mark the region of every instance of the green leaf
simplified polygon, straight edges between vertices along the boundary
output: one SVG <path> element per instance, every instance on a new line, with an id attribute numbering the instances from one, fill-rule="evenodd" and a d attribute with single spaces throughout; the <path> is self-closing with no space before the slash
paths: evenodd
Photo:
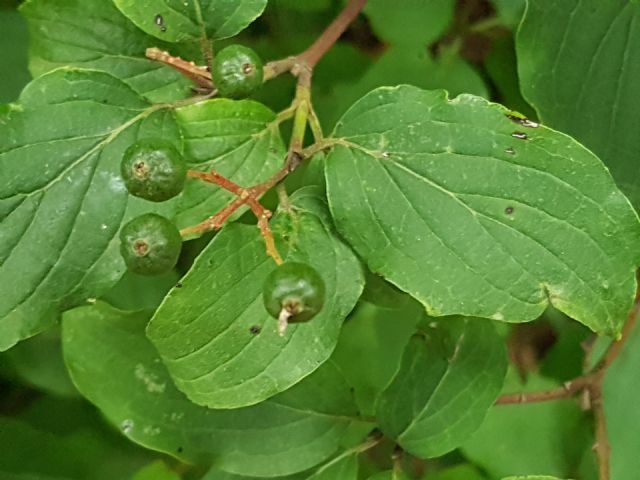
<path id="1" fill-rule="evenodd" d="M 640 367 L 640 329 L 637 325 L 631 332 L 627 341 L 619 356 L 607 371 L 604 383 L 604 403 L 611 448 L 611 478 L 616 479 L 634 478 L 640 468 L 640 458 L 637 447 L 637 435 L 634 435 L 634 426 L 640 422 L 640 412 L 637 407 L 640 396 L 640 384 L 635 380 Z"/>
<path id="2" fill-rule="evenodd" d="M 501 391 L 507 367 L 506 351 L 491 322 L 476 319 L 456 318 L 452 317 L 431 323 L 421 332 L 412 337 L 404 353 L 400 367 L 390 384 L 380 396 L 377 405 L 377 416 L 381 430 L 393 439 L 405 450 L 423 459 L 440 456 L 458 447 L 479 427 Z"/>
<path id="3" fill-rule="evenodd" d="M 30 33 L 30 70 L 34 76 L 39 76 L 61 66 L 74 66 L 105 71 L 121 79 L 139 93 L 154 102 L 175 100 L 188 95 L 193 84 L 176 70 L 145 58 L 145 50 L 149 47 L 163 47 L 157 40 L 145 34 L 137 28 L 115 8 L 111 1 L 59 0 L 29 0 L 21 6 L 21 12 L 28 21 Z"/>
<path id="4" fill-rule="evenodd" d="M 159 460 L 144 467 L 135 474 L 132 480 L 180 480 L 181 477 L 167 466 L 163 461 Z"/>
<path id="5" fill-rule="evenodd" d="M 486 57 L 484 65 L 487 73 L 498 91 L 498 97 L 501 103 L 508 108 L 519 112 L 529 118 L 536 118 L 537 116 L 533 108 L 524 99 L 521 92 L 517 69 L 517 62 L 514 39 L 510 36 L 496 39 L 492 42 L 491 48 Z"/>
<path id="6" fill-rule="evenodd" d="M 409 477 L 405 473 L 396 471 L 387 471 L 385 472 L 381 472 L 369 477 L 369 480 L 409 480 Z M 464 480 L 470 480 L 469 478 Z"/>
<path id="7" fill-rule="evenodd" d="M 445 89 L 453 95 L 469 93 L 489 98 L 489 93 L 483 79 L 455 50 L 442 50 L 438 56 L 434 57 L 423 47 L 412 47 L 390 46 L 360 78 L 340 83 L 332 83 L 331 87 L 334 91 L 332 100 L 336 105 L 330 111 L 321 105 L 319 110 L 326 115 L 321 118 L 326 125 L 333 126 L 350 105 L 370 91 L 378 87 L 402 84 L 407 84 L 426 89 Z"/>
<path id="8" fill-rule="evenodd" d="M 25 480 L 102 480 L 128 479 L 142 466 L 151 460 L 151 454 L 119 437 L 104 424 L 93 408 L 85 402 L 63 400 L 54 400 L 50 397 L 44 397 L 28 407 L 27 411 L 22 413 L 17 417 L 0 417 L 0 443 L 3 447 L 3 453 L 0 457 L 0 477 L 4 480 L 16 479 Z"/>
<path id="9" fill-rule="evenodd" d="M 94 306 L 79 308 L 66 313 L 63 322 L 63 339 L 65 359 L 74 382 L 83 395 L 96 405 L 111 422 L 119 427 L 128 438 L 151 449 L 166 452 L 185 461 L 206 464 L 214 461 L 217 468 L 240 475 L 269 476 L 286 475 L 307 469 L 323 461 L 337 450 L 346 429 L 351 423 L 355 409 L 349 387 L 331 362 L 299 385 L 276 397 L 255 406 L 232 410 L 214 410 L 195 405 L 176 389 L 154 348 L 143 335 L 150 313 L 129 313 L 116 310 L 105 304 L 98 303 Z"/>
<path id="10" fill-rule="evenodd" d="M 534 475 L 536 476 L 519 476 L 507 477 L 502 480 L 561 480 L 556 477 Z"/>
<path id="11" fill-rule="evenodd" d="M 199 480 L 259 480 L 265 477 L 257 477 L 241 475 L 237 475 L 222 471 L 214 468 L 208 471 L 206 475 Z M 273 476 L 274 480 L 307 480 L 307 474 L 303 473 L 299 473 L 293 475 L 283 476 L 285 477 L 280 476 L 276 478 Z"/>
<path id="12" fill-rule="evenodd" d="M 398 369 L 405 348 L 416 327 L 419 320 L 423 315 L 422 308 L 416 301 L 401 308 L 390 310 L 383 310 L 368 304 L 360 304 L 342 328 L 337 347 L 332 357 L 354 389 L 354 393 L 361 412 L 365 415 L 374 415 L 377 397 L 389 383 Z"/>
<path id="13" fill-rule="evenodd" d="M 277 171 L 284 161 L 286 152 L 278 127 L 275 114 L 262 104 L 249 100 L 236 101 L 227 99 L 214 99 L 205 102 L 181 108 L 176 111 L 177 119 L 181 129 L 187 158 L 191 169 L 205 171 L 213 169 L 241 186 L 249 187 L 267 179 Z M 234 199 L 234 195 L 218 186 L 201 182 L 188 182 L 180 201 L 180 213 L 176 219 L 178 226 L 184 227 L 201 222 L 222 208 Z"/>
<path id="14" fill-rule="evenodd" d="M 455 0 L 404 0 L 400 9 L 396 0 L 369 0 L 364 10 L 372 25 L 373 30 L 381 39 L 396 45 L 425 46 L 438 39 L 446 30 L 454 17 Z"/>
<path id="15" fill-rule="evenodd" d="M 116 6 L 136 25 L 145 32 L 156 37 L 168 42 L 178 42 L 200 39 L 204 30 L 211 40 L 226 38 L 235 35 L 245 28 L 261 14 L 267 4 L 267 0 L 149 0 L 142 3 L 136 0 L 113 0 Z"/>
<path id="16" fill-rule="evenodd" d="M 0 363 L 6 363 L 10 370 L 24 382 L 46 392 L 62 396 L 77 396 L 77 391 L 71 382 L 63 362 L 59 328 L 52 328 L 26 341 L 22 342 L 0 356 Z"/>
<path id="17" fill-rule="evenodd" d="M 517 37 L 518 67 L 524 95 L 537 110 L 543 123 L 572 135 L 596 153 L 610 169 L 619 186 L 631 199 L 636 207 L 640 206 L 640 177 L 637 173 L 637 160 L 640 153 L 640 137 L 637 133 L 637 113 L 640 108 L 640 42 L 640 2 L 633 1 L 567 0 L 563 1 L 531 0 Z"/>
<path id="18" fill-rule="evenodd" d="M 12 101 L 16 99 L 20 91 L 29 80 L 29 74 L 26 63 L 26 47 L 28 43 L 28 38 L 26 26 L 24 21 L 17 12 L 0 10 L 0 31 L 4 32 L 0 38 L 0 63 L 3 67 L 0 70 L 0 103 Z"/>
<path id="19" fill-rule="evenodd" d="M 334 133 L 335 145 L 326 160 L 327 193 L 337 228 L 373 270 L 423 303 L 431 315 L 463 314 L 509 321 L 528 321 L 537 318 L 549 303 L 598 332 L 617 334 L 634 298 L 640 229 L 637 216 L 598 159 L 574 140 L 547 128 L 509 117 L 510 112 L 481 98 L 463 95 L 449 101 L 443 91 L 423 91 L 410 86 L 376 89 L 354 105 L 340 121 Z"/>
<path id="20" fill-rule="evenodd" d="M 487 477 L 481 474 L 476 467 L 469 464 L 462 464 L 438 472 L 432 475 L 428 475 L 424 480 L 487 480 Z"/>
<path id="21" fill-rule="evenodd" d="M 151 321 L 147 333 L 161 355 L 179 389 L 196 403 L 214 408 L 235 408 L 256 403 L 288 388 L 312 372 L 328 359 L 336 344 L 343 320 L 352 309 L 361 293 L 363 284 L 361 268 L 353 252 L 335 236 L 325 207 L 312 189 L 304 189 L 292 197 L 295 207 L 293 212 L 279 212 L 271 224 L 282 256 L 289 261 L 301 261 L 312 265 L 321 273 L 326 285 L 326 301 L 323 310 L 311 322 L 291 326 L 285 337 L 279 337 L 276 331 L 276 321 L 263 309 L 262 283 L 277 264 L 266 255 L 264 242 L 256 226 L 233 224 L 223 229 L 200 255 L 190 271 L 182 280 L 182 287 L 171 291 Z"/>
<path id="22" fill-rule="evenodd" d="M 497 15 L 501 22 L 508 27 L 513 28 L 517 27 L 523 17 L 526 5 L 526 0 L 491 0 L 494 6 L 497 11 Z"/>
<path id="23" fill-rule="evenodd" d="M 490 478 L 500 478 L 510 475 L 525 475 L 534 472 L 561 477 L 573 478 L 584 450 L 592 445 L 591 420 L 579 407 L 573 399 L 534 404 L 506 405 L 497 406 L 492 409 L 481 427 L 476 433 L 462 448 L 464 455 L 487 472 Z M 530 373 L 528 383 L 523 385 L 516 373 L 511 371 L 507 377 L 504 389 L 506 393 L 518 393 L 522 391 L 542 391 L 557 388 L 560 384 Z"/>
<path id="24" fill-rule="evenodd" d="M 143 212 L 154 211 L 171 216 L 175 203 L 153 204 L 128 196 L 119 172 L 123 151 L 140 137 L 163 137 L 178 142 L 178 130 L 170 110 L 164 105 L 152 106 L 121 81 L 106 73 L 75 69 L 59 69 L 35 80 L 22 92 L 20 102 L 0 124 L 0 284 L 4 285 L 0 299 L 0 351 L 55 324 L 59 311 L 81 304 L 89 297 L 97 297 L 109 289 L 124 272 L 124 264 L 119 255 L 117 235 L 121 223 Z"/>
<path id="25" fill-rule="evenodd" d="M 313 474 L 307 477 L 308 480 L 358 480 L 358 458 L 356 454 L 351 454 L 339 459 L 339 460 L 330 462 L 327 464 L 321 467 Z"/>
<path id="26" fill-rule="evenodd" d="M 113 288 L 106 293 L 101 299 L 118 309 L 136 311 L 134 310 L 154 309 L 158 307 L 170 289 L 179 283 L 180 275 L 174 271 L 161 275 L 152 277 L 135 274 L 127 271 Z"/>

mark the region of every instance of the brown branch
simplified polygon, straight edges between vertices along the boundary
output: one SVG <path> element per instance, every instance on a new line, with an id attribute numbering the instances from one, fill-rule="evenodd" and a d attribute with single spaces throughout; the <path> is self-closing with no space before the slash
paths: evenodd
<path id="1" fill-rule="evenodd" d="M 610 465 L 610 455 L 611 449 L 608 437 L 606 417 L 604 408 L 602 386 L 605 372 L 607 371 L 603 369 L 589 387 L 589 393 L 591 408 L 594 414 L 595 426 L 595 443 L 593 447 L 597 457 L 598 462 L 599 480 L 611 480 Z"/>
<path id="2" fill-rule="evenodd" d="M 640 313 L 640 288 L 638 288 L 635 302 L 623 326 L 620 339 L 610 345 L 602 360 L 587 374 L 565 383 L 561 388 L 540 392 L 524 393 L 503 395 L 494 403 L 498 405 L 523 404 L 570 398 L 581 392 L 588 392 L 589 405 L 594 415 L 595 427 L 595 443 L 593 447 L 597 457 L 599 480 L 611 480 L 610 465 L 610 455 L 611 449 L 608 437 L 606 417 L 603 398 L 603 382 L 608 369 L 618 357 L 632 333 Z M 591 353 L 593 342 L 589 342 L 585 347 L 585 360 Z"/>
<path id="3" fill-rule="evenodd" d="M 163 63 L 173 68 L 191 80 L 199 87 L 209 91 L 214 89 L 211 74 L 206 67 L 198 66 L 194 62 L 190 62 L 176 56 L 172 56 L 169 52 L 161 50 L 157 48 L 148 48 L 146 51 L 146 58 Z"/>
<path id="4" fill-rule="evenodd" d="M 184 228 L 180 232 L 182 237 L 188 237 L 192 235 L 199 235 L 211 231 L 220 229 L 232 214 L 235 212 L 247 202 L 242 198 L 238 198 L 215 214 L 204 221 L 196 225 Z"/>
<path id="5" fill-rule="evenodd" d="M 298 56 L 299 60 L 305 63 L 312 69 L 335 43 L 346 30 L 351 23 L 355 20 L 366 4 L 368 0 L 351 0 L 348 4 L 336 19 L 332 22 L 315 42 L 306 50 Z"/>
<path id="6" fill-rule="evenodd" d="M 247 195 L 247 190 L 220 174 L 214 170 L 207 172 L 203 172 L 195 170 L 189 170 L 187 175 L 192 178 L 197 178 L 206 182 L 215 184 L 232 193 L 241 197 Z"/>
<path id="7" fill-rule="evenodd" d="M 582 376 L 564 383 L 562 387 L 555 389 L 545 391 L 525 393 L 508 394 L 500 396 L 495 403 L 495 405 L 508 405 L 519 404 L 538 403 L 552 400 L 556 400 L 570 398 L 582 391 L 590 385 L 594 378 L 593 374 Z"/>
<path id="8" fill-rule="evenodd" d="M 638 316 L 640 312 L 640 287 L 637 292 L 634 305 L 622 329 L 620 339 L 611 344 L 600 366 L 600 368 L 606 369 L 616 360 L 630 336 L 632 331 L 636 325 Z"/>

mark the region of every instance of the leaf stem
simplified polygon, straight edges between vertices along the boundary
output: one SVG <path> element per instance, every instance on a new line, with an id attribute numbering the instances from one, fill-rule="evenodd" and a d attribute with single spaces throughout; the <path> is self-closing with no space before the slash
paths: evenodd
<path id="1" fill-rule="evenodd" d="M 544 391 L 525 393 L 506 394 L 499 397 L 494 405 L 504 405 L 523 404 L 538 403 L 553 400 L 565 399 L 572 397 L 583 390 L 590 385 L 593 380 L 593 374 L 588 374 L 564 383 L 562 387 L 555 389 Z"/>
<path id="2" fill-rule="evenodd" d="M 300 60 L 307 64 L 312 69 L 342 35 L 348 27 L 358 16 L 366 4 L 368 0 L 351 0 L 335 20 L 331 23 L 314 43 L 306 50 L 298 56 Z"/>
<path id="3" fill-rule="evenodd" d="M 328 462 L 324 464 L 316 470 L 315 475 L 320 474 L 343 459 L 349 456 L 362 453 L 374 447 L 380 443 L 384 437 L 380 431 L 375 429 L 364 442 L 350 449 L 346 450 Z"/>

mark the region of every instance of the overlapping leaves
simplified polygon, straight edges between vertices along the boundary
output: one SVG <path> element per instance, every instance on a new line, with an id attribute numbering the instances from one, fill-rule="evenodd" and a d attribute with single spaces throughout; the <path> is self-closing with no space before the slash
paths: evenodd
<path id="1" fill-rule="evenodd" d="M 448 318 L 438 322 L 434 322 L 412 338 L 406 349 L 399 369 L 392 381 L 378 399 L 377 414 L 380 428 L 405 450 L 421 458 L 441 456 L 462 444 L 481 424 L 488 411 L 500 393 L 506 371 L 506 353 L 490 322 L 475 319 L 459 318 Z"/>
<path id="2" fill-rule="evenodd" d="M 292 326 L 284 338 L 278 336 L 275 322 L 263 308 L 262 287 L 266 277 L 277 265 L 266 253 L 263 239 L 255 226 L 232 224 L 223 229 L 200 255 L 180 286 L 170 292 L 149 325 L 148 335 L 158 349 L 176 384 L 193 402 L 215 408 L 235 408 L 256 403 L 288 388 L 318 368 L 329 356 L 335 347 L 342 322 L 361 294 L 363 283 L 361 268 L 356 256 L 335 234 L 324 205 L 310 187 L 293 197 L 293 211 L 279 211 L 271 224 L 282 255 L 288 260 L 309 263 L 321 273 L 326 285 L 326 302 L 321 312 L 309 323 Z"/>
<path id="3" fill-rule="evenodd" d="M 166 101 L 181 98 L 190 93 L 190 82 L 177 71 L 145 58 L 145 49 L 152 47 L 164 47 L 163 43 L 141 31 L 116 9 L 111 1 L 59 0 L 31 0 L 24 3 L 20 10 L 28 22 L 30 30 L 30 70 L 35 77 L 62 66 L 80 66 L 108 72 L 124 81 L 140 94 L 153 101 Z"/>
<path id="4" fill-rule="evenodd" d="M 229 37 L 238 33 L 261 14 L 267 4 L 267 0 L 150 0 L 143 2 L 135 0 L 113 0 L 117 7 L 139 27 L 147 33 L 164 40 L 172 42 L 177 42 L 200 39 L 204 31 L 210 39 L 219 39 Z"/>
<path id="5" fill-rule="evenodd" d="M 129 196 L 119 175 L 119 164 L 125 149 L 142 136 L 161 137 L 178 142 L 178 129 L 169 110 L 160 106 L 153 106 L 119 79 L 102 72 L 72 69 L 60 69 L 34 80 L 22 93 L 19 104 L 0 123 L 0 282 L 3 286 L 0 298 L 0 351 L 52 324 L 60 311 L 106 291 L 122 274 L 124 267 L 117 251 L 116 235 L 123 220 L 152 209 L 169 215 L 174 207 L 172 201 L 161 206 L 148 204 Z"/>
<path id="6" fill-rule="evenodd" d="M 214 461 L 217 468 L 240 475 L 257 476 L 279 476 L 305 470 L 323 461 L 337 450 L 347 427 L 351 424 L 356 409 L 348 386 L 330 362 L 311 377 L 285 393 L 255 406 L 233 410 L 214 410 L 195 405 L 176 389 L 155 350 L 143 334 L 150 312 L 128 313 L 116 310 L 100 302 L 96 306 L 82 307 L 65 314 L 63 325 L 63 340 L 65 359 L 74 382 L 83 395 L 100 408 L 102 412 L 132 440 L 149 448 L 165 452 L 189 462 L 210 463 Z"/>
<path id="7" fill-rule="evenodd" d="M 637 80 L 640 75 L 640 3 L 635 1 L 559 0 L 529 0 L 526 14 L 517 36 L 518 66 L 523 94 L 537 110 L 541 119 L 549 125 L 573 136 L 595 152 L 611 170 L 616 181 L 637 207 L 640 203 L 640 177 L 637 173 L 637 159 L 640 154 L 640 136 L 630 133 L 638 129 L 638 110 L 640 106 L 640 85 Z"/>
<path id="8" fill-rule="evenodd" d="M 208 101 L 181 108 L 176 111 L 177 119 L 181 129 L 186 155 L 193 170 L 208 171 L 213 169 L 238 184 L 249 187 L 267 179 L 281 167 L 285 157 L 285 151 L 275 114 L 262 104 L 248 100 L 236 101 L 225 99 L 213 99 Z M 214 185 L 201 182 L 189 182 L 180 200 L 179 213 L 175 220 L 180 227 L 192 225 L 201 221 L 222 208 L 234 199 L 234 195 Z"/>

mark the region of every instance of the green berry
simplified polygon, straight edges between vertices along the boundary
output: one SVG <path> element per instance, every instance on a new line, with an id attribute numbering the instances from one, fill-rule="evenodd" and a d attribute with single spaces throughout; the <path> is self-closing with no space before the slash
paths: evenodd
<path id="1" fill-rule="evenodd" d="M 135 218 L 122 227 L 120 234 L 120 248 L 121 254 L 129 271 L 143 275 L 158 275 L 170 271 L 176 264 L 181 250 L 182 238 L 177 228 L 166 218 L 156 214 L 150 213 Z"/>
<path id="2" fill-rule="evenodd" d="M 266 279 L 263 288 L 263 299 L 266 310 L 276 319 L 280 319 L 284 310 L 286 314 L 288 323 L 308 322 L 322 309 L 325 298 L 325 284 L 319 273 L 308 264 L 291 262 L 280 265 Z"/>
<path id="3" fill-rule="evenodd" d="M 242 98 L 251 94 L 263 81 L 263 65 L 261 59 L 252 49 L 239 45 L 230 45 L 217 53 L 214 59 L 211 72 L 213 81 L 215 86 L 222 97 L 237 98 Z"/>
<path id="4" fill-rule="evenodd" d="M 121 163 L 121 173 L 128 191 L 133 195 L 155 202 L 165 201 L 179 194 L 184 187 L 187 174 L 187 166 L 182 156 L 171 143 L 160 139 L 146 139 L 133 144 L 126 150 Z"/>

